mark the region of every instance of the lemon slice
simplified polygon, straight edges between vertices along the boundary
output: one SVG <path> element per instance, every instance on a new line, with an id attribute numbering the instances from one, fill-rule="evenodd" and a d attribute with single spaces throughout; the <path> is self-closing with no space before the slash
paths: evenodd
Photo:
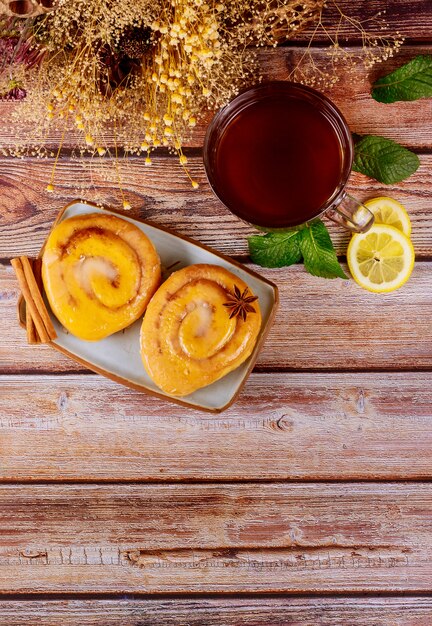
<path id="1" fill-rule="evenodd" d="M 370 291 L 380 293 L 394 291 L 403 285 L 411 275 L 415 258 L 413 246 L 409 238 L 393 226 L 375 224 L 367 233 L 354 234 L 348 246 L 347 255 L 348 266 L 355 281 L 362 287 Z"/>
<path id="2" fill-rule="evenodd" d="M 371 199 L 363 203 L 374 215 L 376 224 L 385 224 L 395 227 L 409 237 L 411 233 L 411 222 L 407 212 L 403 205 L 392 198 L 383 196 Z"/>

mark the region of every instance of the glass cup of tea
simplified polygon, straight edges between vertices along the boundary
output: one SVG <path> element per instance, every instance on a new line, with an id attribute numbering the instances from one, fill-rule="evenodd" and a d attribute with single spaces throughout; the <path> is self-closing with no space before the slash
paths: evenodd
<path id="1" fill-rule="evenodd" d="M 324 215 L 354 232 L 366 232 L 374 222 L 373 214 L 360 202 L 346 192 L 346 184 L 352 168 L 354 149 L 351 133 L 343 115 L 327 97 L 312 88 L 288 81 L 274 81 L 260 84 L 241 93 L 215 115 L 207 130 L 204 146 L 204 165 L 209 182 L 216 195 L 232 213 L 260 230 L 271 231 L 297 229 L 307 225 Z"/>

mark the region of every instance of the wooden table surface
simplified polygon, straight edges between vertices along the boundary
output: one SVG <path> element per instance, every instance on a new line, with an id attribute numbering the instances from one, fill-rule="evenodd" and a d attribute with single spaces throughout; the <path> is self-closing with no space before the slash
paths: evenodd
<path id="1" fill-rule="evenodd" d="M 76 180 L 88 176 L 65 150 L 58 167 L 56 197 L 44 194 L 52 162 L 0 157 L 0 624 L 174 626 L 232 625 L 431 626 L 432 620 L 432 205 L 431 100 L 382 105 L 369 97 L 370 80 L 422 52 L 431 51 L 432 18 L 430 0 L 344 0 L 339 3 L 353 16 L 366 16 L 386 7 L 388 23 L 408 38 L 398 57 L 368 71 L 361 69 L 327 93 L 345 114 L 354 132 L 381 134 L 399 141 L 420 154 L 421 167 L 405 182 L 388 188 L 357 173 L 351 176 L 350 189 L 362 199 L 386 193 L 403 202 L 411 215 L 417 260 L 412 278 L 400 291 L 386 295 L 369 294 L 351 281 L 327 281 L 309 276 L 301 266 L 261 272 L 280 287 L 281 305 L 274 326 L 238 403 L 219 416 L 193 411 L 132 391 L 91 373 L 48 347 L 28 346 L 15 318 L 18 287 L 8 260 L 16 254 L 36 255 L 59 208 L 75 197 Z M 192 138 L 189 152 L 192 174 L 202 184 L 198 192 L 192 191 L 173 157 L 155 156 L 153 169 L 145 168 L 141 159 L 132 159 L 124 176 L 126 196 L 133 206 L 132 213 L 170 227 L 248 264 L 246 235 L 253 231 L 223 209 L 206 184 L 201 154 L 204 123 Z M 293 60 L 302 54 L 307 37 L 304 33 L 284 48 L 259 51 L 261 68 L 268 78 L 287 78 Z M 110 168 L 94 179 L 100 198 L 109 206 L 116 196 L 116 181 Z M 0 104 L 0 142 L 9 142 L 9 116 L 15 104 Z M 339 254 L 343 257 L 349 236 L 339 228 L 329 225 Z M 319 64 L 327 44 L 323 39 L 311 51 Z M 359 44 L 356 32 L 347 26 L 343 29 L 353 47 Z"/>

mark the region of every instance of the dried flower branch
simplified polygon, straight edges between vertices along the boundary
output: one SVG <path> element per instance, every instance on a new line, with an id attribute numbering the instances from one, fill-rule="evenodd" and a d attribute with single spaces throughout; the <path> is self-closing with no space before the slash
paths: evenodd
<path id="1" fill-rule="evenodd" d="M 26 94 L 24 86 L 28 72 L 42 61 L 43 52 L 33 46 L 31 34 L 27 23 L 10 17 L 0 16 L 0 100 L 23 99 Z"/>
<path id="2" fill-rule="evenodd" d="M 390 58 L 398 51 L 404 40 L 400 33 L 390 34 L 381 11 L 364 20 L 360 21 L 345 14 L 335 0 L 329 0 L 325 5 L 321 7 L 312 34 L 303 54 L 289 75 L 289 79 L 320 89 L 332 87 L 340 80 L 342 75 L 353 73 L 360 64 L 369 69 L 375 65 Z M 330 45 L 326 47 L 325 60 L 318 65 L 311 51 L 312 43 L 319 34 L 324 34 L 327 38 Z M 356 48 L 343 46 L 341 42 L 341 33 L 344 25 L 348 25 L 357 32 L 361 41 L 360 51 Z M 327 15 L 330 8 L 337 14 L 337 23 L 328 23 Z M 381 35 L 377 35 L 368 31 L 373 27 L 373 31 L 382 31 Z"/>
<path id="3" fill-rule="evenodd" d="M 360 22 L 344 15 L 334 0 L 330 0 L 339 13 L 339 23 L 331 30 L 326 24 L 323 0 L 146 0 L 57 0 L 51 12 L 24 20 L 17 26 L 0 19 L 0 51 L 5 61 L 0 70 L 0 97 L 25 97 L 14 119 L 16 142 L 12 154 L 55 157 L 53 172 L 47 191 L 54 191 L 54 178 L 64 139 L 77 142 L 73 153 L 80 157 L 87 155 L 98 158 L 107 155 L 114 158 L 124 208 L 130 207 L 121 188 L 119 155 L 143 155 L 145 164 L 150 165 L 152 151 L 162 145 L 176 154 L 194 189 L 199 185 L 190 175 L 182 146 L 204 111 L 217 109 L 227 103 L 242 87 L 259 80 L 253 46 L 275 46 L 280 40 L 286 40 L 310 23 L 315 24 L 312 37 L 299 64 L 292 70 L 290 78 L 319 87 L 335 84 L 339 77 L 338 66 L 342 63 L 345 71 L 360 61 L 358 54 L 340 45 L 340 25 L 345 19 L 360 32 L 363 43 L 362 62 L 369 66 L 392 55 L 401 44 L 401 36 L 375 38 L 368 35 Z M 327 33 L 331 43 L 325 67 L 317 67 L 309 48 L 319 30 Z"/>

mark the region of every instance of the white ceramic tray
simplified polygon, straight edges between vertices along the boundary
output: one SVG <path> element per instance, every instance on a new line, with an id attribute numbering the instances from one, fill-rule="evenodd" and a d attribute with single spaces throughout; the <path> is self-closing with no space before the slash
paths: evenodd
<path id="1" fill-rule="evenodd" d="M 120 217 L 136 225 L 151 239 L 160 256 L 164 281 L 173 272 L 185 266 L 200 263 L 216 264 L 224 267 L 245 281 L 259 298 L 262 315 L 262 326 L 255 348 L 249 359 L 235 370 L 209 386 L 200 389 L 186 397 L 176 398 L 165 393 L 156 386 L 145 371 L 141 360 L 139 348 L 139 338 L 141 319 L 126 329 L 99 341 L 89 342 L 76 338 L 65 330 L 57 320 L 46 303 L 58 336 L 52 343 L 53 347 L 92 370 L 127 386 L 188 406 L 208 411 L 219 412 L 227 408 L 236 398 L 252 369 L 274 316 L 278 302 L 278 290 L 274 284 L 232 260 L 198 243 L 152 224 L 115 213 Z M 99 208 L 94 205 L 76 201 L 67 206 L 60 213 L 55 224 L 70 217 L 94 212 L 110 214 L 114 212 Z M 21 320 L 25 320 L 25 303 L 21 301 L 19 309 Z"/>

